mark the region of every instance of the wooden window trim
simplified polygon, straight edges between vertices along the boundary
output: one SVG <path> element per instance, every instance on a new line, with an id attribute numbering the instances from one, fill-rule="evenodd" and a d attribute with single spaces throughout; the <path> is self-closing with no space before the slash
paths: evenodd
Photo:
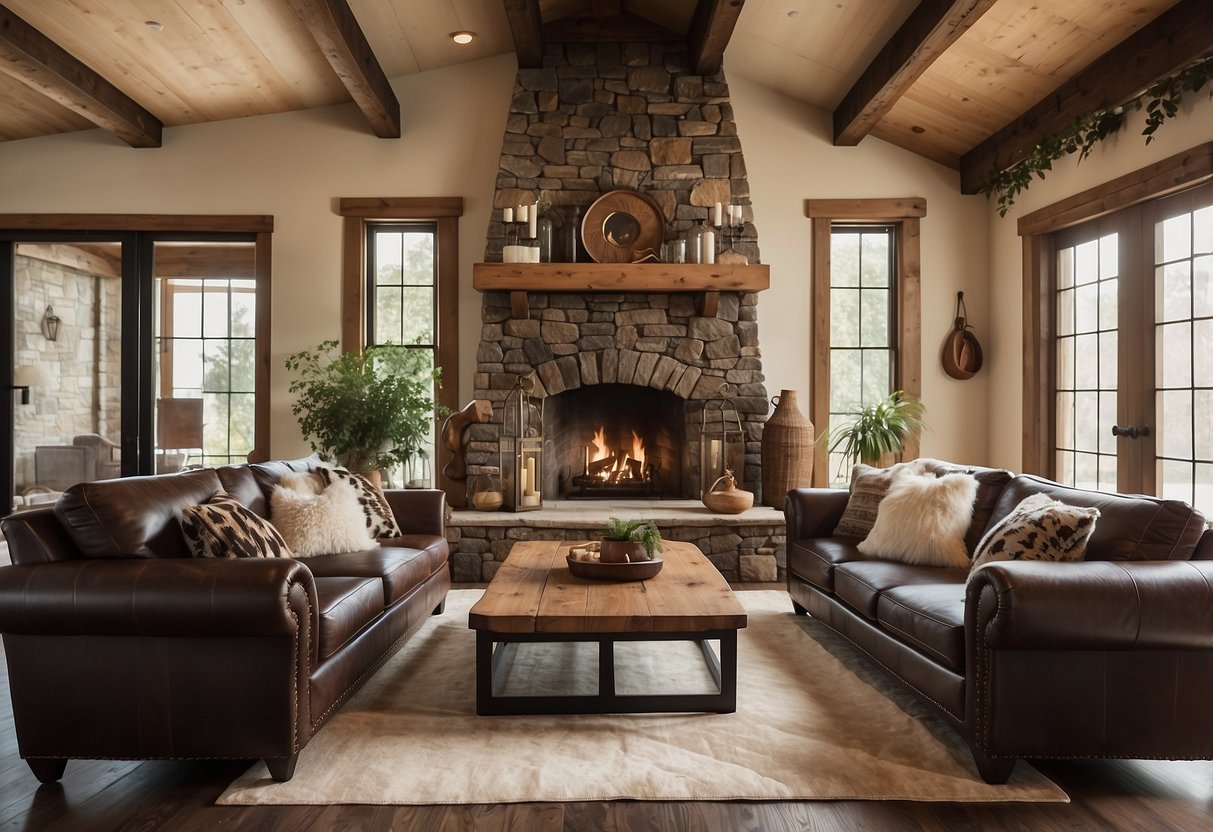
<path id="1" fill-rule="evenodd" d="M 1053 331 L 1049 295 L 1056 249 L 1053 233 L 1213 180 L 1213 141 L 1194 147 L 1028 214 L 1018 220 L 1018 232 L 1022 239 L 1023 274 L 1022 285 L 1023 328 L 1022 435 L 1021 470 L 1049 477 L 1053 470 L 1052 450 L 1054 435 L 1051 400 L 1053 387 L 1052 345 Z"/>
<path id="2" fill-rule="evenodd" d="M 436 362 L 443 370 L 442 385 L 437 394 L 437 401 L 454 412 L 458 410 L 459 382 L 459 249 L 458 224 L 463 212 L 463 197 L 362 197 L 337 199 L 337 212 L 343 219 L 342 242 L 342 301 L 341 346 L 344 351 L 360 350 L 365 344 L 366 274 L 366 225 L 376 221 L 413 220 L 435 221 L 437 227 L 437 281 Z M 435 448 L 435 483 L 449 494 L 464 484 L 449 481 L 442 472 L 448 460 L 449 453 L 440 441 Z"/>
<path id="3" fill-rule="evenodd" d="M 894 198 L 890 199 L 805 200 L 805 214 L 811 221 L 812 249 L 811 264 L 812 308 L 810 420 L 820 428 L 828 424 L 830 379 L 830 270 L 832 225 L 836 222 L 877 222 L 897 226 L 897 298 L 898 341 L 896 346 L 895 387 L 919 398 L 921 394 L 921 277 L 920 218 L 926 215 L 926 201 L 922 198 Z M 815 450 L 813 486 L 825 487 L 829 480 L 827 443 L 819 442 Z M 915 438 L 905 444 L 903 456 L 912 460 L 919 455 L 919 440 Z"/>

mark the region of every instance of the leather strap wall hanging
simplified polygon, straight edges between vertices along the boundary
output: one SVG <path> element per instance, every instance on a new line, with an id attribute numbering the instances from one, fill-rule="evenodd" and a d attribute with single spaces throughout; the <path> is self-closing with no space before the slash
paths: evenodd
<path id="1" fill-rule="evenodd" d="M 964 302 L 963 292 L 957 292 L 956 315 L 953 328 L 946 339 L 942 356 L 943 369 L 950 377 L 961 380 L 972 378 L 983 366 L 983 354 L 981 346 L 966 319 L 967 311 Z"/>

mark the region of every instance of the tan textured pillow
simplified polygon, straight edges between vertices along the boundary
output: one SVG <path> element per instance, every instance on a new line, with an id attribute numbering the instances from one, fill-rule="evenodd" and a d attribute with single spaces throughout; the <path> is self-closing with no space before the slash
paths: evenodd
<path id="1" fill-rule="evenodd" d="M 879 468 L 860 463 L 853 466 L 849 498 L 842 517 L 834 530 L 835 535 L 865 538 L 871 531 L 875 523 L 880 502 L 885 498 L 895 477 L 904 472 L 925 476 L 931 472 L 922 462 L 915 461 L 893 465 L 887 468 Z"/>
<path id="2" fill-rule="evenodd" d="M 974 554 L 973 569 L 993 561 L 1017 560 L 1076 561 L 1084 559 L 1086 546 L 1100 515 L 1099 509 L 1068 505 L 1043 494 L 1034 494 L 1025 498 L 1005 517 L 993 526 L 983 537 Z"/>
<path id="3" fill-rule="evenodd" d="M 895 474 L 887 496 L 881 501 L 876 521 L 870 535 L 856 547 L 861 553 L 921 565 L 967 568 L 970 562 L 964 537 L 971 519 L 977 488 L 977 480 L 969 474 L 948 474 L 938 478 L 903 471 Z"/>
<path id="4" fill-rule="evenodd" d="M 186 507 L 182 512 L 180 520 L 183 534 L 193 557 L 216 558 L 269 557 L 291 557 L 291 552 L 285 540 L 271 524 L 245 507 L 229 494 L 219 492 L 204 504 Z"/>

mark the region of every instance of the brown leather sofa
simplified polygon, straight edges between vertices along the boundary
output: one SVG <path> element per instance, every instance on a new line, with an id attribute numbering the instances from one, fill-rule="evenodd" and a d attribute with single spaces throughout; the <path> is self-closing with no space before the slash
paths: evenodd
<path id="1" fill-rule="evenodd" d="M 1082 562 L 1011 561 L 988 564 L 974 571 L 911 565 L 858 552 L 859 538 L 833 535 L 849 496 L 845 489 L 795 489 L 786 496 L 788 588 L 797 613 L 808 613 L 844 635 L 887 671 L 943 713 L 969 742 L 979 773 L 990 783 L 1006 782 L 1018 758 L 1112 758 L 1213 759 L 1213 542 L 1202 515 L 1182 502 L 1080 490 L 1037 477 L 993 469 L 954 467 L 974 474 L 980 483 L 966 540 L 971 556 L 984 531 L 1030 494 L 1042 492 L 1071 505 L 1094 506 L 1102 511 Z"/>
<path id="2" fill-rule="evenodd" d="M 0 567 L 0 615 L 20 754 L 43 783 L 61 778 L 68 758 L 130 759 L 263 758 L 275 780 L 291 779 L 298 753 L 341 705 L 432 614 L 441 613 L 450 584 L 442 491 L 387 491 L 387 499 L 404 535 L 369 551 L 301 558 L 198 559 L 190 557 L 178 521 L 180 510 L 224 490 L 264 517 L 274 483 L 288 470 L 308 470 L 309 459 L 85 483 L 70 487 L 55 505 L 14 514 L 2 522 L 14 566 Z"/>

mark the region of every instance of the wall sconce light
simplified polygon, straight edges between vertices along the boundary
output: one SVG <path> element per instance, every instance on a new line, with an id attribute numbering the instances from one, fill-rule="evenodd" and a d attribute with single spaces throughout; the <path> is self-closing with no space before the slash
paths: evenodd
<path id="1" fill-rule="evenodd" d="M 30 402 L 30 391 L 32 387 L 49 386 L 47 375 L 40 366 L 24 365 L 16 368 L 14 374 L 13 388 L 21 392 L 21 404 L 27 406 Z"/>
<path id="2" fill-rule="evenodd" d="M 44 336 L 51 342 L 57 341 L 60 327 L 61 319 L 54 313 L 53 306 L 48 304 L 41 322 L 41 329 Z"/>

